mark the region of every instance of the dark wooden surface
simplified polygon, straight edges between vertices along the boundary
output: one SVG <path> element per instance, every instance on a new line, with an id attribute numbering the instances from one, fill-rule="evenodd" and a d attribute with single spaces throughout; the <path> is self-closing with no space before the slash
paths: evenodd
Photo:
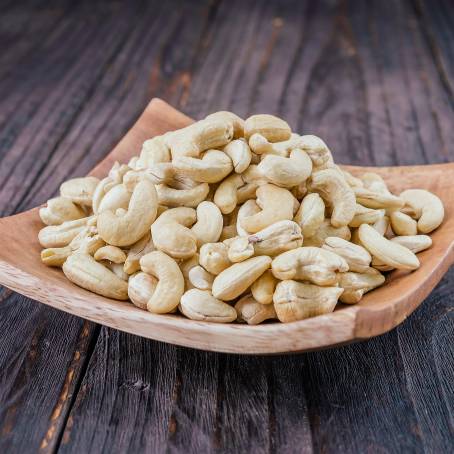
<path id="1" fill-rule="evenodd" d="M 53 195 L 64 178 L 83 175 L 113 147 L 153 96 L 160 96 L 196 119 L 218 109 L 230 109 L 241 115 L 271 111 L 285 117 L 297 131 L 319 134 L 329 143 L 339 163 L 387 165 L 454 161 L 454 3 L 448 0 L 432 1 L 196 1 L 93 2 L 4 0 L 0 2 L 0 212 L 2 217 L 37 205 Z M 453 334 L 454 272 L 452 268 L 429 298 L 402 326 L 379 338 L 333 350 L 285 357 L 244 357 L 195 351 L 155 342 L 101 327 L 42 305 L 3 288 L 0 293 L 0 453 L 61 452 L 65 453 L 174 452 L 261 452 L 430 453 L 454 451 L 454 363 Z"/>

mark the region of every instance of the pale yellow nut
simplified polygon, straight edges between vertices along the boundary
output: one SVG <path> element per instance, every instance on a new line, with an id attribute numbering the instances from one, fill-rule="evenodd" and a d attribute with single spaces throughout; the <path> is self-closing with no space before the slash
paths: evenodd
<path id="1" fill-rule="evenodd" d="M 67 246 L 78 234 L 85 229 L 89 218 L 86 217 L 72 221 L 66 221 L 59 225 L 47 226 L 40 230 L 38 234 L 38 239 L 41 245 L 45 248 L 54 248 Z"/>
<path id="2" fill-rule="evenodd" d="M 324 169 L 316 172 L 312 174 L 311 186 L 312 190 L 319 192 L 323 199 L 332 207 L 331 224 L 335 227 L 347 226 L 351 222 L 355 215 L 356 207 L 356 202 L 355 195 L 352 189 L 346 182 L 342 175 L 334 169 Z"/>
<path id="3" fill-rule="evenodd" d="M 109 210 L 115 212 L 119 208 L 126 209 L 127 211 L 132 194 L 126 187 L 124 184 L 119 184 L 114 186 L 106 193 L 100 202 L 97 208 L 97 212 L 98 214 L 104 211 L 108 211 Z"/>
<path id="4" fill-rule="evenodd" d="M 314 285 L 298 282 L 291 280 L 285 280 L 278 283 L 273 298 L 274 306 L 278 319 L 283 323 L 306 319 L 312 317 L 330 313 L 334 310 L 338 300 L 343 291 L 341 287 L 321 287 Z"/>
<path id="5" fill-rule="evenodd" d="M 257 196 L 257 204 L 263 209 L 258 213 L 241 219 L 241 226 L 248 232 L 255 233 L 263 229 L 276 222 L 283 220 L 293 220 L 294 196 L 286 189 L 269 184 L 258 187 L 256 194 Z"/>
<path id="6" fill-rule="evenodd" d="M 124 271 L 128 274 L 132 274 L 140 270 L 140 258 L 144 255 L 155 250 L 156 249 L 152 241 L 150 232 L 147 232 L 143 237 L 131 246 L 127 253 L 127 257 L 124 263 Z"/>
<path id="7" fill-rule="evenodd" d="M 261 209 L 256 202 L 257 201 L 250 199 L 252 200 L 247 200 L 244 204 L 240 206 L 237 214 L 236 225 L 236 230 L 239 236 L 248 236 L 250 233 L 243 228 L 241 224 L 242 219 L 253 215 L 259 213 Z"/>
<path id="8" fill-rule="evenodd" d="M 203 245 L 200 249 L 200 255 L 199 260 L 201 265 L 209 272 L 214 275 L 218 275 L 232 264 L 228 258 L 228 248 L 225 244 L 221 243 L 208 243 Z"/>
<path id="9" fill-rule="evenodd" d="M 72 239 L 68 246 L 74 251 L 83 252 L 93 256 L 99 248 L 103 247 L 106 243 L 100 237 L 97 233 L 97 228 L 93 226 L 88 226 L 80 232 Z"/>
<path id="10" fill-rule="evenodd" d="M 402 208 L 404 204 L 404 200 L 389 193 L 379 192 L 375 192 L 366 188 L 356 187 L 353 190 L 355 194 L 357 203 L 369 208 L 378 209 L 398 209 Z"/>
<path id="11" fill-rule="evenodd" d="M 233 127 L 233 136 L 235 139 L 240 138 L 244 136 L 244 120 L 237 115 L 231 112 L 227 111 L 218 111 L 207 116 L 204 120 L 215 120 L 227 123 L 232 123 Z"/>
<path id="12" fill-rule="evenodd" d="M 176 261 L 161 251 L 154 251 L 147 254 L 140 259 L 140 263 L 142 271 L 156 277 L 159 281 L 152 296 L 147 303 L 147 310 L 156 313 L 166 313 L 170 312 L 178 306 L 180 299 L 184 292 L 184 277 Z"/>
<path id="13" fill-rule="evenodd" d="M 400 198 L 404 200 L 406 204 L 411 206 L 416 213 L 421 212 L 421 215 L 418 219 L 417 226 L 419 233 L 429 233 L 434 230 L 443 222 L 444 216 L 444 209 L 442 201 L 434 194 L 426 190 L 420 189 L 411 189 L 404 191 L 400 194 Z"/>
<path id="14" fill-rule="evenodd" d="M 124 263 L 126 259 L 126 254 L 120 248 L 111 245 L 107 245 L 100 248 L 94 253 L 94 257 L 96 261 L 107 260 L 116 264 Z"/>
<path id="15" fill-rule="evenodd" d="M 398 211 L 393 211 L 390 215 L 391 228 L 396 235 L 406 235 L 404 236 L 412 235 L 416 235 L 418 232 L 417 226 L 417 222 L 408 215 Z"/>
<path id="16" fill-rule="evenodd" d="M 111 271 L 102 264 L 98 262 L 90 255 L 83 253 L 75 253 L 67 258 L 62 268 L 65 275 L 70 281 L 83 288 L 90 291 L 106 297 L 121 300 L 128 300 L 128 284 L 123 280 L 118 277 Z"/>
<path id="17" fill-rule="evenodd" d="M 47 225 L 61 225 L 63 222 L 75 220 L 86 217 L 84 210 L 69 199 L 64 197 L 58 197 L 47 200 L 47 205 L 39 209 L 39 215 L 43 223 Z"/>
<path id="18" fill-rule="evenodd" d="M 190 189 L 178 189 L 172 188 L 164 184 L 157 185 L 156 188 L 159 204 L 171 207 L 195 207 L 205 199 L 209 191 L 209 185 L 206 183 L 201 183 Z"/>
<path id="19" fill-rule="evenodd" d="M 71 179 L 64 182 L 60 187 L 60 192 L 61 196 L 67 198 L 80 205 L 91 206 L 92 202 L 93 195 L 97 186 L 100 181 L 97 177 L 90 176 L 84 177 Z"/>
<path id="20" fill-rule="evenodd" d="M 325 215 L 325 204 L 319 194 L 315 193 L 311 193 L 304 197 L 298 210 L 293 220 L 300 225 L 304 238 L 309 238 L 313 236 L 324 221 Z"/>
<path id="21" fill-rule="evenodd" d="M 218 241 L 221 235 L 223 227 L 223 219 L 221 211 L 214 202 L 204 201 L 198 205 L 196 212 L 197 221 L 191 228 L 192 233 L 196 236 L 197 242 L 197 248 L 206 243 L 214 243 Z"/>
<path id="22" fill-rule="evenodd" d="M 186 290 L 190 289 L 194 287 L 189 278 L 189 274 L 191 270 L 195 267 L 199 266 L 199 254 L 195 253 L 193 256 L 187 259 L 180 261 L 179 264 L 180 269 L 184 278 L 185 284 L 185 288 Z"/>
<path id="23" fill-rule="evenodd" d="M 351 227 L 359 227 L 360 225 L 365 223 L 370 224 L 374 224 L 378 221 L 385 216 L 385 209 L 378 210 L 370 208 L 365 207 L 359 204 L 356 204 L 355 214 L 353 218 L 348 225 Z"/>
<path id="24" fill-rule="evenodd" d="M 64 247 L 52 248 L 43 249 L 41 252 L 41 260 L 46 266 L 61 267 L 66 260 L 73 252 L 72 248 L 69 245 Z"/>
<path id="25" fill-rule="evenodd" d="M 212 290 L 213 295 L 219 299 L 228 301 L 234 299 L 242 293 L 265 271 L 270 267 L 271 262 L 271 258 L 264 256 L 254 257 L 239 263 L 234 264 L 220 273 L 215 279 L 213 283 Z"/>
<path id="26" fill-rule="evenodd" d="M 138 161 L 137 159 L 136 167 L 139 169 L 145 168 L 144 169 L 152 167 L 156 163 L 171 162 L 171 156 L 169 147 L 166 144 L 163 136 L 158 136 L 151 139 L 147 140 L 143 143 L 141 152 Z"/>
<path id="27" fill-rule="evenodd" d="M 367 189 L 371 191 L 376 193 L 391 194 L 385 182 L 381 176 L 375 173 L 371 172 L 366 172 L 360 176 L 360 180 L 363 182 L 363 186 Z"/>
<path id="28" fill-rule="evenodd" d="M 324 244 L 326 237 L 337 237 L 342 238 L 348 241 L 351 239 L 351 232 L 348 226 L 337 227 L 333 227 L 329 219 L 325 219 L 322 223 L 318 228 L 314 234 L 309 237 L 304 237 L 303 244 L 305 246 L 311 246 L 320 247 Z"/>
<path id="29" fill-rule="evenodd" d="M 128 295 L 133 304 L 142 309 L 147 310 L 147 303 L 152 297 L 154 293 L 158 283 L 158 281 L 155 277 L 143 272 L 139 272 L 134 274 L 129 278 L 128 285 Z"/>
<path id="30" fill-rule="evenodd" d="M 345 259 L 330 251 L 321 248 L 313 247 L 302 247 L 282 253 L 273 260 L 271 268 L 274 276 L 279 279 L 284 280 L 291 279 L 309 281 L 320 286 L 329 286 L 336 285 L 339 279 L 339 273 L 348 271 L 348 265 Z"/>
<path id="31" fill-rule="evenodd" d="M 241 176 L 237 174 L 233 174 L 226 178 L 222 182 L 218 187 L 215 193 L 214 198 L 214 202 L 220 209 L 223 214 L 229 214 L 234 210 L 238 203 L 237 192 L 239 188 L 245 184 Z"/>
<path id="32" fill-rule="evenodd" d="M 377 220 L 372 226 L 378 232 L 383 236 L 387 233 L 389 226 L 389 217 L 387 216 L 383 216 L 383 217 Z"/>
<path id="33" fill-rule="evenodd" d="M 365 273 L 370 269 L 370 265 L 372 258 L 368 251 L 364 247 L 360 246 L 338 237 L 327 237 L 321 248 L 334 253 L 345 259 L 348 265 L 350 271 L 361 273 Z"/>
<path id="34" fill-rule="evenodd" d="M 339 287 L 343 288 L 344 290 L 340 297 L 341 302 L 349 304 L 354 304 L 360 301 L 364 294 L 383 284 L 385 281 L 385 277 L 378 271 L 372 268 L 371 268 L 364 273 L 349 272 L 341 274 L 339 283 Z"/>
<path id="35" fill-rule="evenodd" d="M 399 269 L 413 270 L 419 268 L 420 264 L 418 259 L 415 254 L 408 249 L 398 243 L 392 242 L 382 236 L 372 227 L 367 224 L 364 224 L 359 227 L 358 232 L 361 243 L 370 253 L 370 254 L 378 259 L 386 265 Z"/>
<path id="36" fill-rule="evenodd" d="M 243 261 L 249 258 L 254 255 L 254 249 L 253 245 L 249 243 L 248 237 L 244 236 L 241 236 L 236 238 L 232 239 L 233 241 L 228 243 L 228 257 L 231 262 L 235 263 Z"/>
<path id="37" fill-rule="evenodd" d="M 223 150 L 226 155 L 229 156 L 233 164 L 234 170 L 236 173 L 240 174 L 247 169 L 251 162 L 252 156 L 250 148 L 246 141 L 243 139 L 236 139 L 231 142 L 224 147 Z"/>
<path id="38" fill-rule="evenodd" d="M 254 134 L 260 134 L 271 142 L 278 142 L 288 140 L 291 135 L 291 129 L 287 122 L 275 116 L 267 114 L 257 114 L 259 115 L 254 115 L 246 119 L 244 125 L 244 135 L 247 140 Z"/>
<path id="39" fill-rule="evenodd" d="M 258 133 L 255 133 L 250 136 L 249 141 L 249 146 L 252 151 L 257 155 L 274 155 L 284 157 L 288 157 L 290 151 L 285 148 L 281 148 L 276 145 L 278 144 L 272 143 L 268 140 L 262 135 Z M 283 143 L 282 141 L 278 143 Z"/>
<path id="40" fill-rule="evenodd" d="M 99 234 L 106 243 L 116 246 L 128 246 L 133 244 L 145 235 L 156 217 L 158 204 L 156 191 L 154 185 L 145 179 L 139 182 L 135 188 L 129 203 L 128 210 L 124 215 L 119 215 L 111 210 L 107 210 L 98 214 L 97 225 Z"/>
<path id="41" fill-rule="evenodd" d="M 265 305 L 273 303 L 273 296 L 278 280 L 274 276 L 270 270 L 266 270 L 251 286 L 251 291 L 252 295 L 257 302 Z"/>
<path id="42" fill-rule="evenodd" d="M 259 172 L 266 177 L 269 182 L 281 187 L 291 188 L 305 182 L 312 172 L 312 162 L 308 155 L 303 150 L 295 149 L 291 151 L 289 158 L 285 157 L 269 155 L 264 157 L 258 166 Z"/>
<path id="43" fill-rule="evenodd" d="M 432 240 L 430 236 L 426 235 L 413 235 L 411 236 L 397 236 L 390 239 L 391 242 L 397 243 L 407 248 L 413 252 L 413 253 L 417 253 L 422 251 L 432 246 Z"/>
<path id="44" fill-rule="evenodd" d="M 330 151 L 326 144 L 323 140 L 318 137 L 314 135 L 302 135 L 299 140 L 298 147 L 305 151 L 309 156 L 313 162 L 314 167 L 322 168 L 324 166 L 333 162 L 332 156 Z"/>
<path id="45" fill-rule="evenodd" d="M 179 308 L 182 313 L 187 317 L 193 320 L 204 321 L 219 323 L 229 323 L 233 321 L 237 318 L 237 313 L 233 307 L 215 298 L 208 290 L 190 289 L 183 294 Z"/>
<path id="46" fill-rule="evenodd" d="M 188 279 L 191 285 L 195 288 L 202 290 L 211 290 L 212 286 L 215 276 L 208 272 L 203 267 L 199 265 L 195 265 L 189 269 L 188 275 Z"/>
<path id="47" fill-rule="evenodd" d="M 245 322 L 251 325 L 256 325 L 261 323 L 266 320 L 276 319 L 277 317 L 273 304 L 261 304 L 257 301 L 256 301 L 252 295 L 248 294 L 243 297 L 236 303 L 234 307 L 236 311 L 239 322 Z"/>

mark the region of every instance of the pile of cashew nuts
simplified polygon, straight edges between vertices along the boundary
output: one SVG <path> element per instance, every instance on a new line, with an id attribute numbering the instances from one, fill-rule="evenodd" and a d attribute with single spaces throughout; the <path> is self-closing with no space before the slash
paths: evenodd
<path id="1" fill-rule="evenodd" d="M 273 319 L 289 322 L 332 312 L 339 301 L 348 304 L 358 303 L 364 294 L 386 282 L 383 273 L 394 269 L 415 270 L 420 266 L 416 253 L 430 247 L 433 241 L 427 234 L 443 223 L 444 207 L 437 196 L 423 189 L 408 189 L 397 195 L 391 193 L 383 179 L 374 172 L 355 177 L 336 165 L 326 144 L 316 136 L 295 134 L 284 120 L 268 114 L 254 115 L 245 120 L 230 112 L 217 112 L 190 126 L 145 141 L 139 156 L 132 158 L 128 164 L 115 164 L 103 180 L 91 176 L 72 179 L 61 184 L 59 196 L 49 200 L 39 213 L 46 226 L 39 233 L 39 241 L 43 248 L 41 259 L 46 265 L 60 267 L 70 281 L 94 293 L 118 300 L 129 300 L 138 307 L 159 314 L 179 312 L 190 319 L 223 323 L 236 321 L 254 324 Z"/>

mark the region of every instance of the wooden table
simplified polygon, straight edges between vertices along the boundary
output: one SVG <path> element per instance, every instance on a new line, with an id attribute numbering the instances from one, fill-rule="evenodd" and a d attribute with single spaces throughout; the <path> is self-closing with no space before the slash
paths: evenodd
<path id="1" fill-rule="evenodd" d="M 84 2 L 46 1 L 0 2 L 0 209 L 2 217 L 34 206 L 54 195 L 63 179 L 83 175 L 106 154 L 132 124 L 151 97 L 160 96 L 196 119 L 219 109 L 230 109 L 243 116 L 264 111 L 284 116 L 295 130 L 323 136 L 341 164 L 385 165 L 454 161 L 454 4 L 448 0 L 435 2 L 409 1 L 292 1 Z M 52 309 L 3 288 L 0 293 L 0 453 L 64 452 L 86 453 L 149 452 L 347 452 L 356 453 L 453 452 L 454 380 L 453 320 L 454 272 L 452 268 L 424 304 L 401 327 L 370 341 L 333 350 L 283 357 L 246 357 L 201 352 L 155 342 L 96 325 Z"/>

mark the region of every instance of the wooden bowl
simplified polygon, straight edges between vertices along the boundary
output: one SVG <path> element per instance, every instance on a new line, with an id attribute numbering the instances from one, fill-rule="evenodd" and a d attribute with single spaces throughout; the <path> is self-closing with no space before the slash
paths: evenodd
<path id="1" fill-rule="evenodd" d="M 40 248 L 37 238 L 38 231 L 43 227 L 38 215 L 38 208 L 13 216 L 0 219 L 0 236 L 2 240 L 0 251 L 0 283 L 28 297 L 62 310 L 104 325 L 152 339 L 199 349 L 244 354 L 272 354 L 305 351 L 330 347 L 372 337 L 386 332 L 399 324 L 416 309 L 439 281 L 454 259 L 454 163 L 439 165 L 373 168 L 345 167 L 354 173 L 370 170 L 382 174 L 392 190 L 398 193 L 405 188 L 425 188 L 435 193 L 443 200 L 446 211 L 445 221 L 432 235 L 434 246 L 418 255 L 422 266 L 413 273 L 391 272 L 385 285 L 367 294 L 360 303 L 352 306 L 338 305 L 333 313 L 286 324 L 270 323 L 254 326 L 239 324 L 217 324 L 190 320 L 178 315 L 156 315 L 140 309 L 128 302 L 120 302 L 96 295 L 76 286 L 67 280 L 60 269 L 47 267 L 40 262 Z M 90 174 L 104 177 L 115 161 L 126 162 L 131 156 L 139 153 L 143 141 L 151 137 L 189 124 L 192 120 L 159 99 L 153 99 L 137 122 L 115 148 Z"/>

